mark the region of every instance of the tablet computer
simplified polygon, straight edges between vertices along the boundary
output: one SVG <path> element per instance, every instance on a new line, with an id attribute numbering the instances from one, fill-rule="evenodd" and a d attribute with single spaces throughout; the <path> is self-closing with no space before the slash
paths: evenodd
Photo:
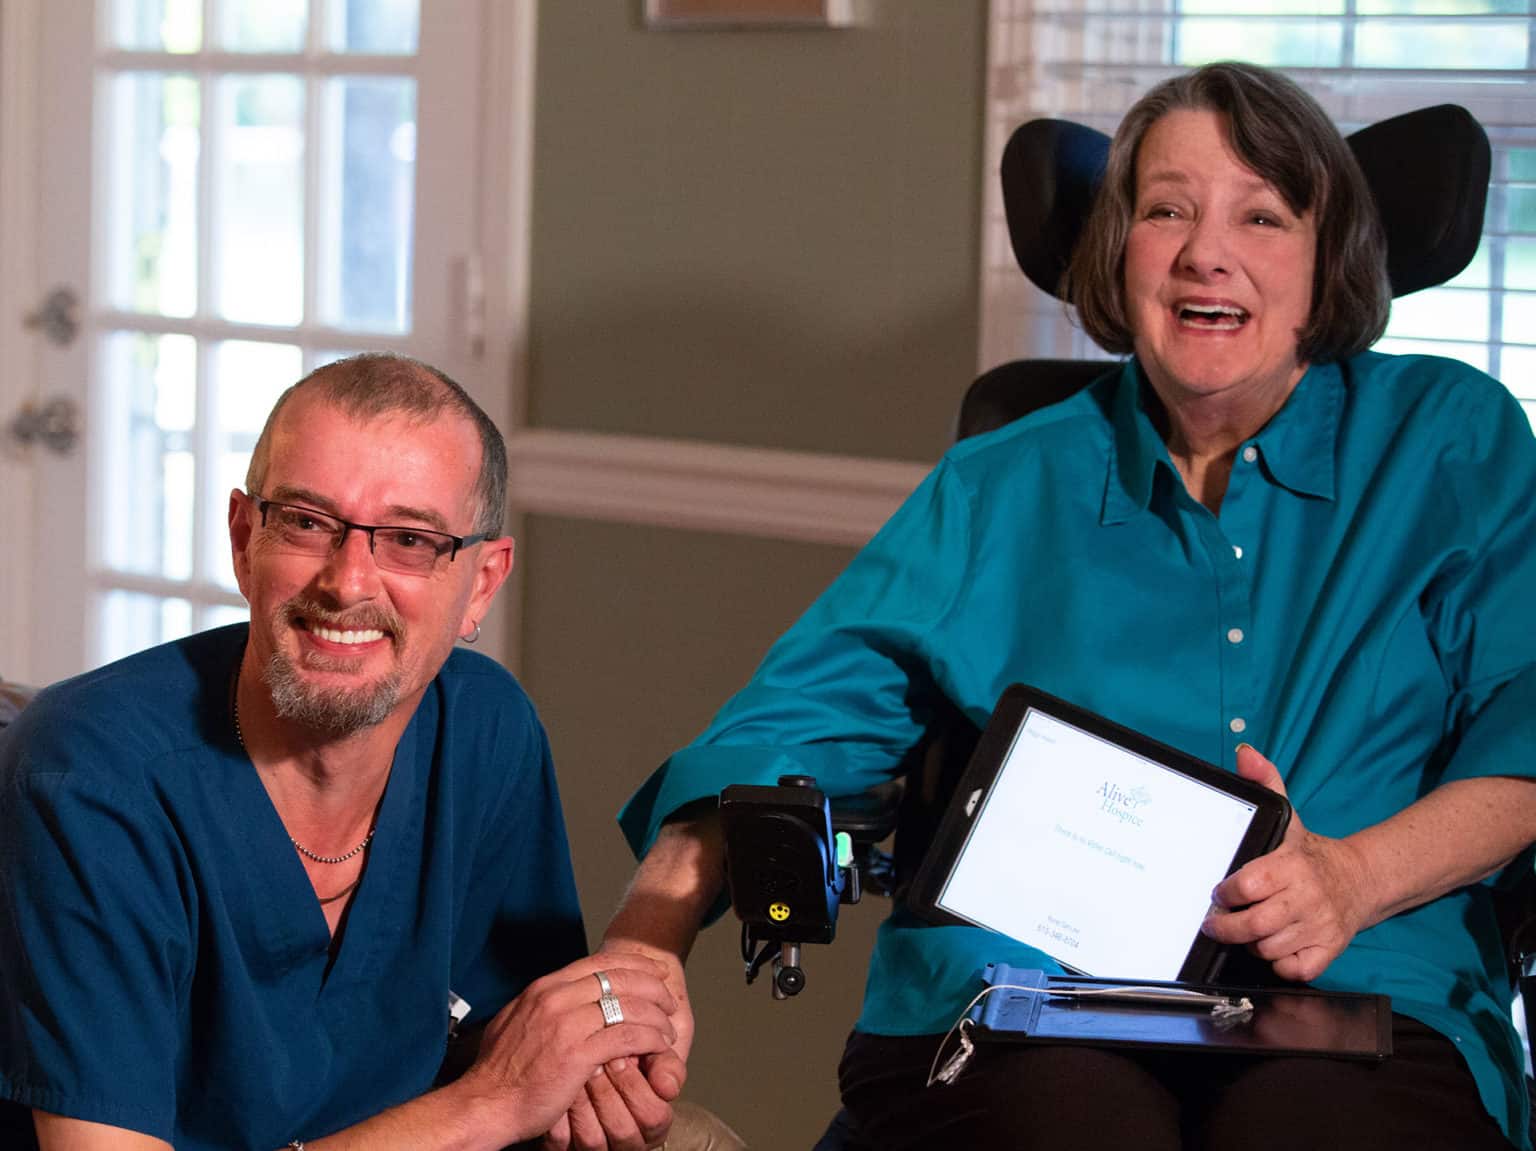
<path id="1" fill-rule="evenodd" d="M 977 746 L 909 893 L 910 907 L 935 922 L 986 927 L 1038 948 L 1070 971 L 1096 976 L 1207 983 L 1217 977 L 1227 949 L 1199 932 L 1214 888 L 1225 876 L 1280 843 L 1291 813 L 1284 796 L 1031 687 L 1016 684 L 1005 691 Z"/>

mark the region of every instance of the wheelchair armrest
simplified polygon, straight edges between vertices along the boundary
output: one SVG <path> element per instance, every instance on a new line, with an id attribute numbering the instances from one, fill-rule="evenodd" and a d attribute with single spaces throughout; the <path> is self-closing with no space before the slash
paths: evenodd
<path id="1" fill-rule="evenodd" d="M 856 845 L 882 842 L 894 833 L 905 788 L 902 780 L 888 780 L 859 794 L 835 798 L 830 801 L 832 830 L 847 832 Z"/>

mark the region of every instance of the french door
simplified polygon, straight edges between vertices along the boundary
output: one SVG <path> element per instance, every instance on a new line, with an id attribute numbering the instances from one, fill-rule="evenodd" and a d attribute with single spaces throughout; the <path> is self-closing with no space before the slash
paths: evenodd
<path id="1" fill-rule="evenodd" d="M 246 615 L 232 572 L 224 523 L 229 490 L 241 485 L 254 441 L 277 394 L 314 366 L 359 350 L 393 349 L 447 369 L 505 423 L 509 300 L 517 278 L 498 276 L 492 330 L 486 331 L 485 243 L 499 236 L 499 253 L 514 252 L 509 173 L 518 167 L 505 107 L 487 118 L 482 76 L 488 59 L 499 74 L 532 58 L 530 0 L 24 0 L 2 0 L 33 14 L 20 30 L 36 36 L 36 301 L 30 348 L 36 384 L 22 398 L 28 411 L 49 413 L 79 432 L 68 452 L 31 443 L 30 634 L 0 639 L 0 673 L 24 660 L 26 678 L 43 683 L 168 639 Z"/>

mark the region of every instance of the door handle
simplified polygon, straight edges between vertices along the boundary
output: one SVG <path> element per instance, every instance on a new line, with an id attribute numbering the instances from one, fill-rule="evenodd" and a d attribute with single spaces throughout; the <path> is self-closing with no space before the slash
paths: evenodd
<path id="1" fill-rule="evenodd" d="M 24 318 L 26 328 L 40 330 L 50 342 L 60 347 L 68 347 L 78 333 L 80 325 L 77 313 L 80 299 L 73 289 L 67 286 L 58 286 L 49 291 L 39 308 Z"/>
<path id="2" fill-rule="evenodd" d="M 60 455 L 70 455 L 80 437 L 80 411 L 78 405 L 69 397 L 58 397 L 45 403 L 27 402 L 9 424 L 7 430 L 13 440 L 25 446 L 37 443 Z"/>

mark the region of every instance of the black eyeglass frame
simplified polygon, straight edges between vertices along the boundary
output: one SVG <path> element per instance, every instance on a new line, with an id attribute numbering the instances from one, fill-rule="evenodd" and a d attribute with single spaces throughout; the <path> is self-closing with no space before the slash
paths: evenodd
<path id="1" fill-rule="evenodd" d="M 353 530 L 367 534 L 370 555 L 375 554 L 375 532 L 381 530 L 412 533 L 447 541 L 451 544 L 447 562 L 452 563 L 462 549 L 495 537 L 494 533 L 483 532 L 465 536 L 456 536 L 440 530 L 393 524 L 370 525 L 351 522 L 334 514 L 306 506 L 270 500 L 248 491 L 246 497 L 254 502 L 261 517 L 261 526 L 266 529 L 269 509 L 276 507 L 304 513 L 340 524 L 342 528 L 340 537 L 333 540 L 332 552 L 344 547 L 347 534 Z"/>

